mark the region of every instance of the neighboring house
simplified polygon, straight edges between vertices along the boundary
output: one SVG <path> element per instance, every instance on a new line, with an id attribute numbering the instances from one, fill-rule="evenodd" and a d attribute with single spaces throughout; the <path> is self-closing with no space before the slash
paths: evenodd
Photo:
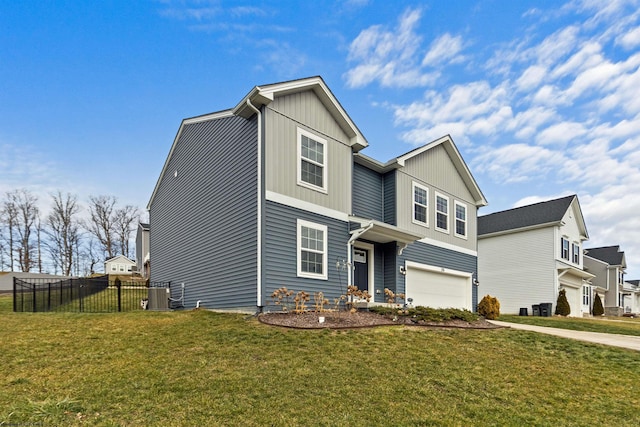
<path id="1" fill-rule="evenodd" d="M 565 289 L 572 316 L 589 315 L 592 302 L 591 288 L 588 282 L 594 275 L 583 270 L 583 242 L 589 238 L 577 195 L 560 198 L 478 217 L 478 242 L 480 295 L 490 294 L 499 300 L 502 314 L 518 314 L 521 308 L 527 308 L 531 315 L 533 305 L 550 302 L 554 311 L 560 289 Z"/>
<path id="2" fill-rule="evenodd" d="M 25 281 L 34 280 L 51 279 L 55 279 L 60 280 L 69 278 L 69 276 L 65 276 L 55 275 L 43 273 L 21 272 L 0 272 L 0 293 L 6 293 L 13 292 L 13 284 L 14 278 L 20 279 Z"/>
<path id="3" fill-rule="evenodd" d="M 404 295 L 415 305 L 474 309 L 478 301 L 474 283 L 477 270 L 476 211 L 487 202 L 450 137 L 446 136 L 383 164 L 359 153 L 369 144 L 321 78 L 314 77 L 253 88 L 233 109 L 183 120 L 148 205 L 151 226 L 150 251 L 154 259 L 152 281 L 185 282 L 185 306 L 194 306 L 199 301 L 205 307 L 259 311 L 272 304 L 271 293 L 283 286 L 295 291 L 322 292 L 331 300 L 345 293 L 349 283 L 369 291 L 377 304 L 385 302 L 385 289 Z"/>
<path id="4" fill-rule="evenodd" d="M 600 294 L 605 310 L 605 315 L 619 316 L 623 314 L 624 308 L 623 293 L 624 295 L 624 275 L 626 267 L 625 253 L 619 249 L 619 245 L 585 249 L 585 269 L 596 276 L 590 281 L 594 286 L 596 292 Z"/>
<path id="5" fill-rule="evenodd" d="M 122 255 L 119 255 L 106 260 L 104 267 L 105 274 L 118 275 L 130 275 L 133 273 L 136 262 L 131 260 L 126 257 Z"/>
<path id="6" fill-rule="evenodd" d="M 640 280 L 626 280 L 623 285 L 623 306 L 626 313 L 640 314 Z"/>
<path id="7" fill-rule="evenodd" d="M 136 239 L 136 264 L 137 270 L 143 278 L 150 278 L 150 265 L 149 242 L 149 238 L 150 228 L 148 223 L 142 223 L 140 222 L 137 230 Z"/>

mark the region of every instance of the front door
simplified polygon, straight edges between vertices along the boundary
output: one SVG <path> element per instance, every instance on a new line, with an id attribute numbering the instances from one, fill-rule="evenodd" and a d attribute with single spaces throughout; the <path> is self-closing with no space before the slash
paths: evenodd
<path id="1" fill-rule="evenodd" d="M 369 291 L 369 278 L 368 257 L 369 253 L 367 250 L 358 248 L 353 248 L 354 274 L 354 279 L 353 284 L 360 290 L 365 291 Z"/>
<path id="2" fill-rule="evenodd" d="M 583 285 L 582 288 L 582 313 L 590 314 L 591 310 L 591 290 L 589 285 Z"/>

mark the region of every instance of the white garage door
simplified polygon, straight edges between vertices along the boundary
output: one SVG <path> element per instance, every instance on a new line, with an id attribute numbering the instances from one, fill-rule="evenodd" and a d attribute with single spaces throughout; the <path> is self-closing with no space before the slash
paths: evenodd
<path id="1" fill-rule="evenodd" d="M 407 262 L 406 269 L 406 298 L 413 298 L 412 306 L 426 306 L 436 308 L 455 308 L 472 310 L 472 294 L 471 273 L 462 272 L 409 262 Z"/>

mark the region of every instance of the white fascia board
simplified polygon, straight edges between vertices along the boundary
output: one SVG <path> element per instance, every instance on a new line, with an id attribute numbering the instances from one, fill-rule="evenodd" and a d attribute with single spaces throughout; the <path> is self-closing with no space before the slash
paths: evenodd
<path id="1" fill-rule="evenodd" d="M 178 130 L 164 164 L 153 191 L 148 203 L 146 209 L 149 210 L 157 192 L 161 181 L 165 173 L 171 158 L 172 158 L 174 151 L 180 138 L 185 125 L 232 116 L 233 114 L 232 110 L 224 110 L 222 111 L 185 119 L 183 119 Z"/>
<path id="2" fill-rule="evenodd" d="M 342 221 L 349 222 L 349 215 L 343 212 L 298 199 L 275 192 L 266 190 L 265 199 L 271 201 L 299 209 Z"/>
<path id="3" fill-rule="evenodd" d="M 419 242 L 425 243 L 434 246 L 446 249 L 465 254 L 474 256 L 478 257 L 478 252 L 475 250 L 465 248 L 444 242 L 430 238 L 426 237 L 419 240 Z"/>
<path id="4" fill-rule="evenodd" d="M 477 237 L 479 240 L 482 239 L 490 238 L 508 234 L 510 234 L 522 232 L 555 226 L 559 226 L 561 222 L 557 221 L 552 222 L 534 225 L 530 226 L 517 228 L 513 229 L 503 230 L 498 232 L 490 233 L 479 235 Z"/>

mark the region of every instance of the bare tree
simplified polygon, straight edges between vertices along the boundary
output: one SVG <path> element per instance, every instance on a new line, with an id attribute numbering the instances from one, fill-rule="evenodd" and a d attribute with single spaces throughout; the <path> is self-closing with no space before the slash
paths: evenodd
<path id="1" fill-rule="evenodd" d="M 33 258 L 35 249 L 32 235 L 39 215 L 39 211 L 36 205 L 38 198 L 25 189 L 20 189 L 7 194 L 11 203 L 14 205 L 17 212 L 17 222 L 16 227 L 19 239 L 19 244 L 17 249 L 19 265 L 23 272 L 29 272 L 36 262 Z"/>
<path id="2" fill-rule="evenodd" d="M 95 197 L 91 196 L 89 206 L 90 214 L 90 220 L 86 227 L 91 234 L 97 239 L 104 254 L 109 258 L 115 257 L 115 246 L 114 242 L 115 238 L 114 209 L 117 199 L 113 196 L 101 196 Z"/>
<path id="3" fill-rule="evenodd" d="M 127 205 L 124 207 L 116 210 L 114 216 L 114 222 L 115 230 L 119 245 L 120 253 L 130 259 L 130 241 L 131 235 L 135 229 L 135 225 L 139 216 L 139 209 L 131 205 Z"/>
<path id="4" fill-rule="evenodd" d="M 53 202 L 53 206 L 51 211 L 47 217 L 47 224 L 48 228 L 47 233 L 49 240 L 48 245 L 50 254 L 56 270 L 59 268 L 62 274 L 66 276 L 71 275 L 73 268 L 79 242 L 79 223 L 76 216 L 79 211 L 77 201 L 77 197 L 68 193 L 64 197 L 59 190 L 56 195 L 52 195 Z"/>
<path id="5" fill-rule="evenodd" d="M 6 224 L 8 235 L 6 242 L 5 252 L 9 259 L 8 267 L 10 271 L 14 271 L 14 254 L 15 246 L 14 235 L 17 224 L 18 214 L 16 207 L 11 196 L 12 193 L 6 192 L 6 198 L 3 203 L 2 216 L 3 222 Z"/>

